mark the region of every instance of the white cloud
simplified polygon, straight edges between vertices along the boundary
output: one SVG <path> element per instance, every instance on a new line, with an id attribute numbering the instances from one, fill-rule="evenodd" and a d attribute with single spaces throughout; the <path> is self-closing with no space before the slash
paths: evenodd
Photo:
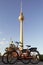
<path id="1" fill-rule="evenodd" d="M 1 42 L 0 40 L 0 44 L 2 45 L 5 44 L 9 44 L 9 40 L 8 42 L 4 37 Z"/>
<path id="2" fill-rule="evenodd" d="M 1 42 L 0 40 L 0 44 L 5 44 L 6 43 L 6 39 L 4 37 Z"/>
<path id="3" fill-rule="evenodd" d="M 5 41 L 0 41 L 0 44 L 5 44 Z"/>
<path id="4" fill-rule="evenodd" d="M 3 38 L 3 42 L 4 41 L 7 39 Z"/>
<path id="5" fill-rule="evenodd" d="M 0 32 L 1 35 L 3 33 L 1 32 Z"/>

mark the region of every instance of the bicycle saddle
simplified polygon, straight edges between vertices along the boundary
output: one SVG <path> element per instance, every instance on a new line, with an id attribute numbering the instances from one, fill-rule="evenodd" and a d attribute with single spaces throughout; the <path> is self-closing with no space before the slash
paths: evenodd
<path id="1" fill-rule="evenodd" d="M 32 50 L 36 51 L 38 49 L 35 47 L 33 47 L 29 49 L 29 50 L 33 51 Z"/>
<path id="2" fill-rule="evenodd" d="M 32 47 L 30 45 L 26 45 L 28 47 Z"/>

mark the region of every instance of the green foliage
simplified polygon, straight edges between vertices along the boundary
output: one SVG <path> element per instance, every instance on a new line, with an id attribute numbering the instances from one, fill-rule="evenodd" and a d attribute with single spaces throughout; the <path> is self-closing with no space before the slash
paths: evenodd
<path id="1" fill-rule="evenodd" d="M 43 54 L 41 54 L 40 57 L 40 61 L 43 61 Z"/>
<path id="2" fill-rule="evenodd" d="M 1 52 L 0 55 L 1 57 Z"/>

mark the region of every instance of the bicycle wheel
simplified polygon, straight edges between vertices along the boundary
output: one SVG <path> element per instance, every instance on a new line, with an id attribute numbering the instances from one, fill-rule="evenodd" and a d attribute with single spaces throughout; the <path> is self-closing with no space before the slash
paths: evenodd
<path id="1" fill-rule="evenodd" d="M 28 57 L 30 56 L 26 54 L 28 53 L 24 52 L 23 52 L 21 56 L 21 60 L 24 64 L 28 64 L 30 61 L 30 59 Z"/>
<path id="2" fill-rule="evenodd" d="M 9 53 L 8 56 L 8 60 L 9 64 L 14 64 L 17 60 L 18 53 L 14 51 L 14 52 Z"/>
<path id="3" fill-rule="evenodd" d="M 30 59 L 22 58 L 22 62 L 25 64 L 28 64 L 30 61 Z"/>
<path id="4" fill-rule="evenodd" d="M 7 57 L 8 53 L 4 53 L 2 57 L 2 61 L 4 64 L 8 64 L 8 60 Z"/>
<path id="5" fill-rule="evenodd" d="M 31 54 L 32 57 L 31 62 L 33 64 L 38 64 L 39 62 L 39 52 L 37 51 L 32 51 Z"/>

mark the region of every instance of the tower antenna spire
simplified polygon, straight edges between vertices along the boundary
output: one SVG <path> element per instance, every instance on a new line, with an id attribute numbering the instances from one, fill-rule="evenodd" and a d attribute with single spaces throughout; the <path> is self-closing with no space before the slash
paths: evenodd
<path id="1" fill-rule="evenodd" d="M 21 13 L 22 11 L 22 0 L 21 1 Z"/>

